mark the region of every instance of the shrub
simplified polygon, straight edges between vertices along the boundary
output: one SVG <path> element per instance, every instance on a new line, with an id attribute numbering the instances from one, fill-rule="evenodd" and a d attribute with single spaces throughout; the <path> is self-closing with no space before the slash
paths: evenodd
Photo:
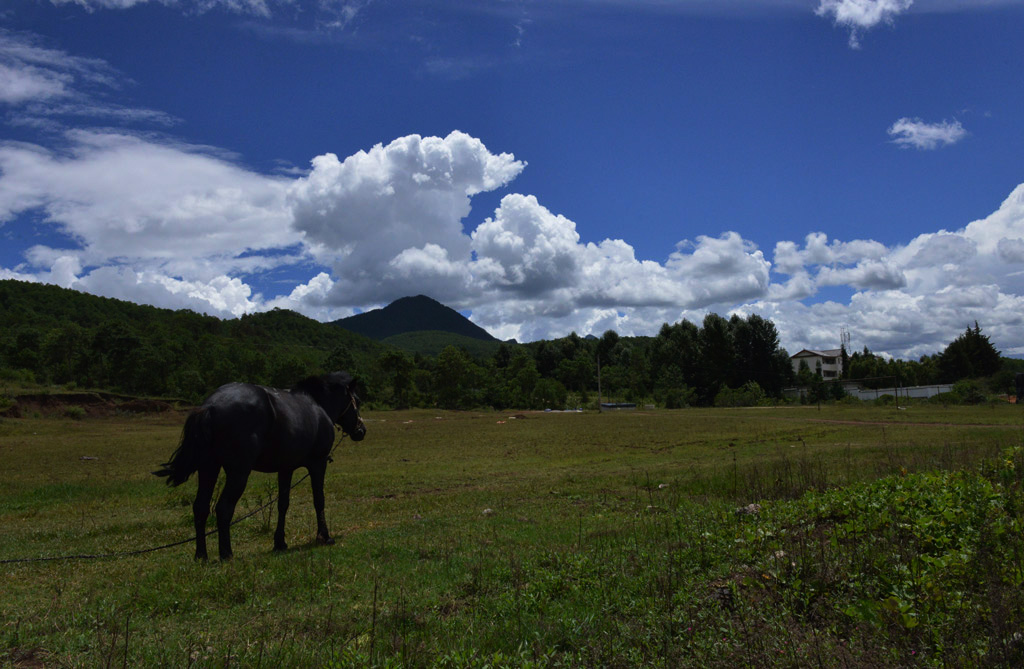
<path id="1" fill-rule="evenodd" d="M 977 381 L 973 380 L 962 380 L 955 383 L 951 392 L 959 398 L 960 403 L 970 405 L 981 404 L 986 400 L 986 396 L 982 391 Z"/>
<path id="2" fill-rule="evenodd" d="M 754 381 L 749 381 L 739 389 L 724 388 L 716 395 L 714 403 L 716 407 L 746 407 L 757 406 L 761 404 L 765 401 L 765 394 L 762 388 Z"/>
<path id="3" fill-rule="evenodd" d="M 80 420 L 86 417 L 86 412 L 83 407 L 76 405 L 72 405 L 65 408 L 64 415 L 69 418 L 76 420 Z"/>
<path id="4" fill-rule="evenodd" d="M 32 385 L 36 384 L 36 376 L 30 369 L 23 369 L 0 368 L 0 380 L 26 385 Z"/>
<path id="5" fill-rule="evenodd" d="M 692 388 L 686 387 L 681 388 L 672 388 L 665 391 L 664 400 L 665 409 L 671 409 L 684 408 L 690 406 L 693 402 L 695 398 L 695 392 Z"/>
<path id="6" fill-rule="evenodd" d="M 952 392 L 943 392 L 932 396 L 927 400 L 929 403 L 946 405 L 949 404 L 959 404 L 960 400 L 959 396 Z"/>

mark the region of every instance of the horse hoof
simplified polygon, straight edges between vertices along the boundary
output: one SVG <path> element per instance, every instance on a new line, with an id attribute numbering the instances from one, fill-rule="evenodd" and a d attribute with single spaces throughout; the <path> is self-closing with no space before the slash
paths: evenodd
<path id="1" fill-rule="evenodd" d="M 333 545 L 336 543 L 334 538 L 330 537 L 324 537 L 321 535 L 317 535 L 317 542 L 321 545 Z"/>
<path id="2" fill-rule="evenodd" d="M 283 552 L 287 551 L 288 547 L 286 543 L 282 542 L 283 543 L 275 543 L 273 550 L 276 552 Z"/>

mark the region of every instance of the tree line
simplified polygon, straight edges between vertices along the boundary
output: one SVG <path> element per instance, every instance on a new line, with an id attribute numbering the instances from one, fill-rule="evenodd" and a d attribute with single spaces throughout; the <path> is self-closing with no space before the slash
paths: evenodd
<path id="1" fill-rule="evenodd" d="M 289 311 L 279 310 L 223 320 L 184 310 L 174 311 L 92 296 L 51 286 L 0 280 L 0 379 L 109 390 L 197 402 L 221 384 L 238 380 L 286 388 L 308 375 L 344 368 L 357 376 L 369 405 L 382 408 L 437 407 L 441 408 L 554 409 L 591 406 L 600 398 L 668 407 L 752 405 L 783 398 L 783 389 L 799 382 L 814 388 L 813 400 L 842 395 L 818 377 L 795 374 L 773 322 L 756 315 L 724 317 L 709 313 L 699 325 L 686 321 L 664 325 L 654 337 L 621 337 L 611 330 L 598 337 L 570 336 L 524 344 L 500 343 L 489 355 L 473 354 L 457 346 L 448 346 L 436 356 L 413 354 Z M 867 350 L 844 356 L 844 378 L 884 386 L 953 382 L 964 378 L 989 377 L 999 388 L 1010 386 L 1021 361 L 1004 359 L 976 324 L 940 353 L 913 361 L 886 359 Z"/>

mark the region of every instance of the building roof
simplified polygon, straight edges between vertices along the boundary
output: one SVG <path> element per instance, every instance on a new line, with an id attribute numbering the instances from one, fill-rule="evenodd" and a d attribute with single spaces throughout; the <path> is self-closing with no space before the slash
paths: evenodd
<path id="1" fill-rule="evenodd" d="M 791 358 L 806 357 L 840 357 L 843 349 L 819 350 L 814 350 L 804 349 L 799 352 L 791 356 Z"/>

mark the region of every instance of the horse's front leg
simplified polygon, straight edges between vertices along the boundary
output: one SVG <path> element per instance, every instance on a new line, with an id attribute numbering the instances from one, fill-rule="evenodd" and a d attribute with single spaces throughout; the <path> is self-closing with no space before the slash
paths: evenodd
<path id="1" fill-rule="evenodd" d="M 226 478 L 225 483 L 216 507 L 216 512 L 218 531 L 219 552 L 221 560 L 229 560 L 232 556 L 232 551 L 230 537 L 230 526 L 235 508 L 246 486 L 250 471 L 249 469 L 225 469 Z"/>
<path id="2" fill-rule="evenodd" d="M 317 541 L 322 544 L 328 545 L 332 545 L 336 542 L 330 536 L 325 518 L 325 512 L 324 483 L 326 467 L 326 459 L 324 462 L 310 465 L 309 468 L 313 499 L 317 522 Z"/>
<path id="3" fill-rule="evenodd" d="M 285 518 L 289 505 L 291 484 L 293 472 L 292 470 L 278 472 L 279 497 L 278 495 L 278 521 L 276 530 L 274 536 L 274 551 L 283 551 L 287 550 L 287 545 L 285 539 Z"/>

